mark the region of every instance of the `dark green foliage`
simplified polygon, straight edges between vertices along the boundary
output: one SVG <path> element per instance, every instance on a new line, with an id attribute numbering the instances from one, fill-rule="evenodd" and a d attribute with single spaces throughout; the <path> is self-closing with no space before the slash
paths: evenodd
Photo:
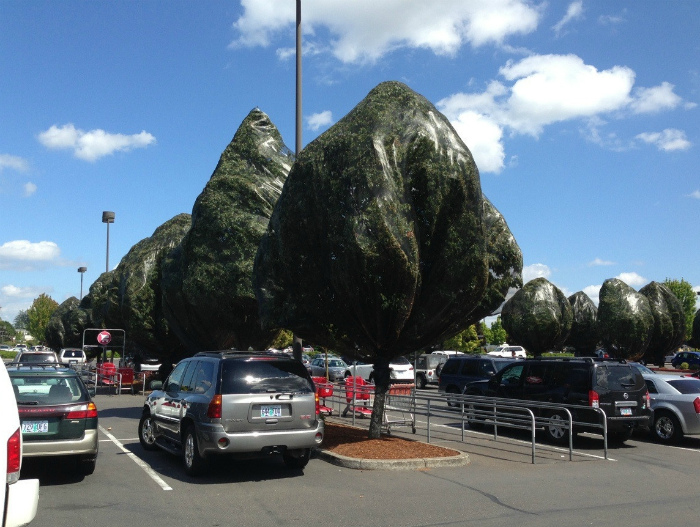
<path id="1" fill-rule="evenodd" d="M 604 281 L 599 294 L 598 325 L 602 342 L 612 356 L 632 360 L 638 360 L 642 358 L 648 347 L 654 327 L 654 317 L 647 297 L 636 291 L 620 280 L 615 278 Z"/>
<path id="2" fill-rule="evenodd" d="M 670 288 L 663 284 L 652 282 L 638 291 L 648 298 L 654 320 L 654 324 L 649 345 L 644 357 L 648 363 L 652 363 L 663 367 L 665 363 L 665 356 L 675 351 L 684 342 L 686 334 L 685 327 L 685 316 L 682 304 Z"/>
<path id="3" fill-rule="evenodd" d="M 489 271 L 488 286 L 480 303 L 468 318 L 468 322 L 475 323 L 490 315 L 503 304 L 510 289 L 516 290 L 522 287 L 522 269 L 523 263 L 521 251 L 504 218 L 488 199 L 484 196 L 483 200 L 484 210 L 484 223 L 486 235 Z"/>
<path id="4" fill-rule="evenodd" d="M 95 327 L 125 329 L 127 351 L 142 351 L 158 356 L 177 356 L 182 353 L 183 347 L 171 330 L 163 314 L 161 283 L 162 263 L 164 256 L 177 246 L 190 227 L 190 215 L 180 214 L 162 225 L 151 236 L 135 244 L 113 271 L 102 274 L 90 288 L 89 298 L 84 300 L 80 307 L 91 306 L 88 312 Z"/>
<path id="5" fill-rule="evenodd" d="M 82 328 L 68 327 L 66 325 L 71 313 L 78 310 L 79 300 L 75 297 L 70 297 L 58 306 L 58 307 L 53 313 L 47 325 L 46 332 L 46 342 L 48 346 L 55 350 L 59 350 L 65 347 L 82 347 Z M 70 344 L 65 343 L 70 342 Z"/>
<path id="6" fill-rule="evenodd" d="M 692 327 L 692 331 L 691 344 L 697 348 L 700 348 L 700 309 L 695 313 Z"/>
<path id="7" fill-rule="evenodd" d="M 599 341 L 597 323 L 597 308 L 591 299 L 584 293 L 579 291 L 568 298 L 573 314 L 573 320 L 570 333 L 565 343 L 568 346 L 575 348 L 577 356 L 589 356 L 593 354 Z"/>
<path id="8" fill-rule="evenodd" d="M 172 329 L 189 350 L 237 348 L 266 348 L 279 332 L 274 328 L 262 330 L 258 317 L 258 308 L 251 282 L 253 263 L 258 246 L 293 161 L 292 155 L 284 144 L 278 131 L 266 114 L 255 108 L 248 115 L 223 153 L 209 181 L 193 207 L 191 228 L 178 247 L 168 256 L 163 268 L 163 288 L 165 312 Z"/>
<path id="9" fill-rule="evenodd" d="M 369 359 L 386 361 L 411 349 L 420 349 L 441 341 L 463 330 L 470 314 L 482 298 L 487 282 L 487 257 L 479 176 L 471 155 L 447 121 L 427 100 L 400 83 L 390 82 L 380 84 L 344 118 L 303 150 L 294 166 L 276 206 L 255 262 L 254 281 L 264 325 L 286 327 L 313 343 Z"/>
<path id="10" fill-rule="evenodd" d="M 535 355 L 540 355 L 544 352 L 560 348 L 568 336 L 572 326 L 573 316 L 572 308 L 568 300 L 560 290 L 545 278 L 537 278 L 529 282 L 504 304 L 501 314 L 503 326 L 508 334 L 510 344 L 519 344 Z"/>
<path id="11" fill-rule="evenodd" d="M 431 103 L 399 82 L 385 82 L 373 89 L 351 112 L 302 151 L 290 173 L 256 257 L 253 279 L 263 323 L 268 327 L 284 327 L 317 345 L 368 359 L 375 364 L 375 403 L 369 437 L 378 437 L 385 395 L 389 382 L 389 359 L 443 341 L 464 330 L 487 289 L 489 264 L 479 174 L 471 154 L 447 120 Z"/>

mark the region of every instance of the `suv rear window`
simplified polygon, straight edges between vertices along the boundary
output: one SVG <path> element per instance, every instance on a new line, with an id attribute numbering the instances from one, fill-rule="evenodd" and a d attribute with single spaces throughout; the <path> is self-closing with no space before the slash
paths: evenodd
<path id="1" fill-rule="evenodd" d="M 297 361 L 289 360 L 227 360 L 223 362 L 221 394 L 242 394 L 272 392 L 299 392 L 306 393 L 314 391 L 314 387 L 303 364 Z"/>
<path id="2" fill-rule="evenodd" d="M 597 387 L 617 391 L 625 391 L 635 389 L 635 390 L 642 389 L 645 385 L 643 378 L 634 367 L 628 365 L 598 364 L 596 367 L 596 372 L 594 377 L 594 381 Z"/>

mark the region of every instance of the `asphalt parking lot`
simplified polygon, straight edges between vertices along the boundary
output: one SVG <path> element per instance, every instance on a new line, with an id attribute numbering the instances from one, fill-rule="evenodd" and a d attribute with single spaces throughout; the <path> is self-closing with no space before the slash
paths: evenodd
<path id="1" fill-rule="evenodd" d="M 250 526 L 289 525 L 324 525 L 440 526 L 463 525 L 498 526 L 514 522 L 524 526 L 597 525 L 696 525 L 697 474 L 700 467 L 700 440 L 688 437 L 679 447 L 662 446 L 635 435 L 623 448 L 611 449 L 608 461 L 602 458 L 601 438 L 581 434 L 572 463 L 564 450 L 538 444 L 536 465 L 530 463 L 529 442 L 519 434 L 500 435 L 498 442 L 484 432 L 469 432 L 464 443 L 448 445 L 467 452 L 471 462 L 466 466 L 397 471 L 389 470 L 356 470 L 335 466 L 315 456 L 304 471 L 287 470 L 279 459 L 217 462 L 206 476 L 195 479 L 185 476 L 179 459 L 164 452 L 144 452 L 135 433 L 143 396 L 122 395 L 118 396 L 97 395 L 96 400 L 100 413 L 100 453 L 95 474 L 84 478 L 73 475 L 66 464 L 47 461 L 25 463 L 21 477 L 39 477 L 42 483 L 39 510 L 33 526 L 64 527 L 108 522 L 113 524 L 242 525 Z M 436 423 L 432 441 L 442 445 L 438 428 L 451 423 Z M 415 436 L 406 431 L 396 433 L 421 438 L 421 422 Z"/>

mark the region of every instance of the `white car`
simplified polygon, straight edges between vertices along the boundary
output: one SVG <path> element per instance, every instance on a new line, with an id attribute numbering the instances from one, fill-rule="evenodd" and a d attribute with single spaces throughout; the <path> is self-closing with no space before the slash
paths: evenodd
<path id="1" fill-rule="evenodd" d="M 487 353 L 487 355 L 500 357 L 511 358 L 526 358 L 527 354 L 526 350 L 521 346 L 504 345 L 493 351 Z"/>
<path id="2" fill-rule="evenodd" d="M 23 443 L 18 410 L 14 393 L 10 379 L 5 366 L 0 366 L 0 400 L 4 402 L 0 406 L 0 444 L 5 445 L 5 453 L 0 455 L 0 471 L 6 474 L 5 481 L 0 492 L 0 502 L 5 504 L 5 508 L 0 508 L 0 525 L 7 527 L 18 527 L 28 524 L 34 519 L 37 510 L 39 495 L 39 479 L 19 480 L 23 454 Z"/>
<path id="3" fill-rule="evenodd" d="M 410 361 L 404 357 L 398 357 L 390 360 L 390 383 L 412 383 L 415 381 L 414 374 L 414 368 Z M 374 365 L 358 362 L 355 364 L 349 364 L 345 372 L 345 377 L 356 375 L 371 383 L 374 383 Z"/>
<path id="4" fill-rule="evenodd" d="M 82 349 L 78 348 L 62 348 L 59 353 L 59 361 L 63 364 L 67 365 L 76 364 L 81 364 L 86 362 L 86 354 Z"/>

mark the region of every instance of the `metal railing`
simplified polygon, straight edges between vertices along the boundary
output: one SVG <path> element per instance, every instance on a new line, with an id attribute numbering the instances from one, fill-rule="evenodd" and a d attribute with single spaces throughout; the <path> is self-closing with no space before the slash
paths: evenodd
<path id="1" fill-rule="evenodd" d="M 601 433 L 603 438 L 604 458 L 608 460 L 608 442 L 607 417 L 604 409 L 587 406 L 567 405 L 544 402 L 515 400 L 473 395 L 443 394 L 418 393 L 414 392 L 410 395 L 392 395 L 393 403 L 385 406 L 385 415 L 382 419 L 384 423 L 391 423 L 392 419 L 387 417 L 386 413 L 399 409 L 405 412 L 410 412 L 414 434 L 418 426 L 417 416 L 424 418 L 426 442 L 431 443 L 432 421 L 438 418 L 459 419 L 462 443 L 466 441 L 465 432 L 469 424 L 483 423 L 492 427 L 494 440 L 499 441 L 499 428 L 527 430 L 530 434 L 531 458 L 534 465 L 537 447 L 536 430 L 551 426 L 555 426 L 568 436 L 569 461 L 573 460 L 573 431 L 585 430 Z M 341 415 L 348 408 L 363 407 L 372 410 L 374 389 L 372 385 L 347 387 L 343 384 L 333 384 L 330 394 L 323 398 L 322 404 L 330 410 L 330 414 Z M 369 417 L 371 411 L 357 412 L 351 411 L 351 423 L 356 426 L 356 419 Z M 581 415 L 591 415 L 590 421 L 574 421 L 572 410 Z M 549 416 L 563 414 L 566 418 L 554 420 Z M 448 406 L 448 400 L 453 406 Z"/>

